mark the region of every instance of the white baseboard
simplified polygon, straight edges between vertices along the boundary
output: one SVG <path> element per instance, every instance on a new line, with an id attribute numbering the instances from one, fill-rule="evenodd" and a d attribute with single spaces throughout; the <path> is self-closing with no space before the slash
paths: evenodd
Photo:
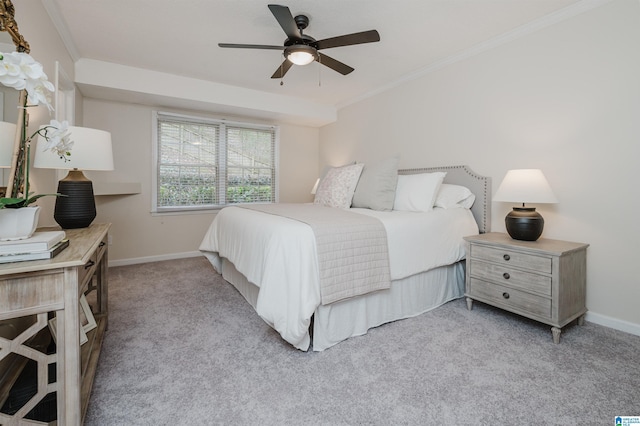
<path id="1" fill-rule="evenodd" d="M 586 312 L 585 320 L 596 324 L 611 328 L 628 333 L 635 335 L 640 336 L 640 324 L 637 324 L 600 314 L 591 312 Z"/>
<path id="2" fill-rule="evenodd" d="M 109 260 L 108 266 L 111 267 L 121 266 L 125 266 L 137 264 L 179 259 L 195 257 L 204 256 L 200 251 L 194 251 L 192 252 L 187 252 L 153 256 L 135 258 L 115 260 Z"/>

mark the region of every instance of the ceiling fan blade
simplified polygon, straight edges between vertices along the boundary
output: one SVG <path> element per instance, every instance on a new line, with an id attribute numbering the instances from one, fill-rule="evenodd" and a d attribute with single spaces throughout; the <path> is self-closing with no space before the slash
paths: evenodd
<path id="1" fill-rule="evenodd" d="M 355 70 L 351 67 L 341 62 L 319 52 L 317 52 L 318 57 L 316 61 L 342 74 L 342 75 L 346 75 Z"/>
<path id="2" fill-rule="evenodd" d="M 270 4 L 268 7 L 284 31 L 288 38 L 301 39 L 302 36 L 294 19 L 288 7 L 274 4 Z"/>
<path id="3" fill-rule="evenodd" d="M 273 79 L 279 78 L 283 78 L 284 76 L 293 65 L 293 63 L 286 59 L 285 60 L 278 68 L 271 77 Z"/>
<path id="4" fill-rule="evenodd" d="M 237 48 L 258 49 L 262 49 L 283 50 L 284 46 L 267 45 L 245 44 L 237 44 L 223 43 L 219 43 L 218 46 L 222 48 Z"/>
<path id="5" fill-rule="evenodd" d="M 367 43 L 376 42 L 380 41 L 379 33 L 375 30 L 371 30 L 362 32 L 339 36 L 316 41 L 315 45 L 318 50 L 323 49 L 345 46 Z"/>

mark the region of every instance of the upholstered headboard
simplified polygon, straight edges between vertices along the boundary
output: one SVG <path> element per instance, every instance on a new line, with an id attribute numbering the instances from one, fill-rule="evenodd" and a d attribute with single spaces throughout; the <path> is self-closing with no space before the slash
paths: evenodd
<path id="1" fill-rule="evenodd" d="M 447 172 L 443 182 L 444 183 L 466 186 L 476 197 L 474 204 L 471 209 L 473 215 L 479 227 L 480 233 L 490 232 L 491 220 L 491 178 L 479 175 L 473 171 L 468 166 L 462 165 L 460 166 L 449 166 L 409 169 L 402 169 L 397 172 L 402 175 L 423 173 L 442 172 Z"/>

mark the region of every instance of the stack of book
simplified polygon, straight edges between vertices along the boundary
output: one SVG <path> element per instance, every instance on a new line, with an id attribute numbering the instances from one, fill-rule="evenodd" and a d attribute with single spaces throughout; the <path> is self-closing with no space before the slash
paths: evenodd
<path id="1" fill-rule="evenodd" d="M 29 238 L 20 240 L 8 241 L 0 241 L 0 264 L 14 262 L 35 260 L 50 259 L 57 255 L 69 245 L 69 241 L 66 237 L 65 231 L 37 231 Z"/>

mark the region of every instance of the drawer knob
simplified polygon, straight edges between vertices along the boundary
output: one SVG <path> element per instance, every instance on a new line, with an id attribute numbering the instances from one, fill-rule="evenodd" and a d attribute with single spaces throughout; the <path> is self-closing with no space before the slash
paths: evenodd
<path id="1" fill-rule="evenodd" d="M 510 255 L 506 254 L 505 255 L 504 253 L 503 258 L 505 261 L 509 261 L 510 259 Z"/>
<path id="2" fill-rule="evenodd" d="M 503 278 L 508 280 L 509 278 L 510 280 L 510 274 L 505 272 L 504 274 L 503 272 Z"/>
<path id="3" fill-rule="evenodd" d="M 502 294 L 503 298 L 508 299 L 509 299 L 510 296 L 509 293 L 505 292 Z"/>

